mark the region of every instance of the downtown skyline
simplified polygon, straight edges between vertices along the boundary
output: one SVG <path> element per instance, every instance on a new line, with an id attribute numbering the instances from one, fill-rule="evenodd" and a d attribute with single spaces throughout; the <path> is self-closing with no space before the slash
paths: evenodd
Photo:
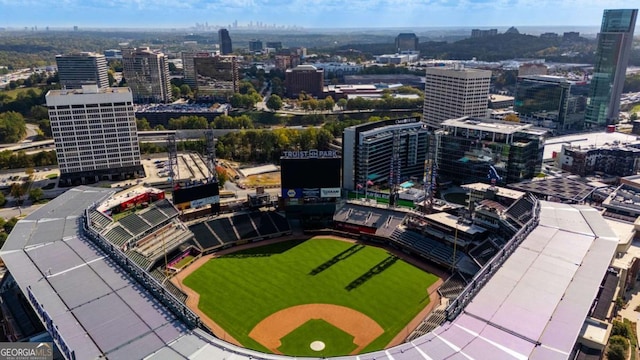
<path id="1" fill-rule="evenodd" d="M 251 22 L 290 27 L 315 28 L 353 28 L 466 27 L 543 26 L 600 26 L 603 9 L 628 8 L 629 2 L 617 0 L 564 1 L 546 0 L 537 1 L 527 0 L 466 0 L 458 1 L 436 0 L 356 0 L 345 2 L 317 0 L 184 0 L 179 2 L 166 0 L 115 0 L 111 1 L 79 0 L 28 0 L 19 2 L 15 0 L 0 0 L 0 27 L 17 28 L 36 26 L 40 29 L 78 26 L 84 28 L 187 28 L 199 23 L 207 23 L 213 27 L 226 27 L 237 21 L 240 26 L 245 26 Z"/>

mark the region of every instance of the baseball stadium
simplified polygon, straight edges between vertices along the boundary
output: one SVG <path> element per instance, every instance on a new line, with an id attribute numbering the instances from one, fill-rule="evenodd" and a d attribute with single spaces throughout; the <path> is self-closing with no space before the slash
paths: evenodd
<path id="1" fill-rule="evenodd" d="M 217 188 L 204 184 L 200 189 L 179 192 L 173 204 L 154 188 L 115 194 L 114 190 L 82 186 L 71 189 L 17 223 L 0 252 L 8 270 L 0 285 L 4 329 L 13 341 L 53 341 L 60 359 L 291 359 L 295 358 L 378 359 L 573 359 L 584 350 L 581 332 L 602 297 L 601 287 L 619 239 L 599 213 L 591 207 L 542 201 L 524 193 L 492 189 L 485 199 L 480 199 L 470 219 L 444 211 L 427 214 L 404 208 L 383 206 L 364 200 L 343 200 L 331 169 L 340 164 L 332 160 L 308 167 L 308 178 L 285 180 L 290 165 L 282 163 L 283 189 L 276 208 L 258 193 L 238 208 L 218 203 Z M 313 171 L 323 172 L 322 182 L 299 184 L 318 177 Z"/>

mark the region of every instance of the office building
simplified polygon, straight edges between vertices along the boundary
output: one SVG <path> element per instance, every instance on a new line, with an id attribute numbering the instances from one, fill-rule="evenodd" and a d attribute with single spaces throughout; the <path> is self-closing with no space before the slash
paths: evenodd
<path id="1" fill-rule="evenodd" d="M 114 60 L 118 60 L 122 59 L 122 51 L 117 49 L 107 49 L 109 50 L 104 50 L 104 55 L 107 61 Z"/>
<path id="2" fill-rule="evenodd" d="M 584 84 L 569 81 L 563 77 L 553 76 L 524 76 L 518 78 L 514 110 L 519 113 L 519 117 L 523 121 L 555 130 L 557 132 L 564 132 L 570 130 L 578 130 L 583 128 L 588 87 Z"/>
<path id="3" fill-rule="evenodd" d="M 196 79 L 197 98 L 201 99 L 227 99 L 239 91 L 239 77 L 238 64 L 236 56 L 199 56 L 193 58 L 194 68 Z"/>
<path id="4" fill-rule="evenodd" d="M 94 84 L 100 87 L 109 87 L 107 67 L 107 63 L 104 55 L 90 52 L 82 52 L 78 53 L 65 55 L 57 55 L 56 60 L 60 84 L 63 89 L 81 89 L 83 85 L 87 85 Z"/>
<path id="5" fill-rule="evenodd" d="M 572 42 L 579 41 L 580 39 L 580 33 L 578 32 L 564 32 L 562 38 L 563 42 Z"/>
<path id="6" fill-rule="evenodd" d="M 500 184 L 509 184 L 532 178 L 540 173 L 543 156 L 545 131 L 535 129 L 529 124 L 516 123 L 466 117 L 451 119 L 442 122 L 441 129 L 435 132 L 438 160 L 438 174 L 442 181 L 451 181 L 457 184 L 464 184 L 478 182 L 490 182 L 489 173 L 493 167 L 499 178 L 496 182 Z"/>
<path id="7" fill-rule="evenodd" d="M 318 69 L 311 65 L 300 65 L 292 69 L 287 69 L 285 73 L 285 84 L 287 97 L 296 98 L 303 93 L 315 97 L 320 97 L 323 95 L 324 81 L 324 73 L 322 69 Z"/>
<path id="8" fill-rule="evenodd" d="M 192 89 L 196 89 L 196 76 L 194 64 L 194 57 L 207 57 L 212 55 L 208 52 L 203 52 L 185 51 L 181 52 L 181 56 L 183 68 L 183 80 L 185 84 L 189 85 Z"/>
<path id="9" fill-rule="evenodd" d="M 415 33 L 400 33 L 395 40 L 395 48 L 397 52 L 408 51 L 418 51 L 418 46 L 419 40 Z"/>
<path id="10" fill-rule="evenodd" d="M 220 50 L 220 54 L 225 55 L 231 54 L 232 52 L 232 43 L 228 30 L 223 28 L 218 31 L 219 44 Z"/>
<path id="11" fill-rule="evenodd" d="M 392 181 L 397 184 L 412 177 L 422 179 L 423 177 L 428 144 L 428 133 L 423 123 L 417 118 L 408 118 L 404 119 L 394 119 L 362 124 L 346 128 L 343 133 L 342 155 L 343 163 L 342 184 L 345 189 L 355 191 L 359 184 L 364 188 L 369 181 L 376 184 L 388 184 L 391 175 L 397 178 Z M 393 164 L 394 147 L 397 152 L 397 163 Z M 392 168 L 392 164 L 396 169 L 395 173 Z"/>
<path id="12" fill-rule="evenodd" d="M 620 98 L 625 79 L 626 69 L 630 55 L 638 9 L 617 9 L 615 10 L 605 10 L 598 39 L 596 54 L 596 59 L 586 113 L 585 122 L 588 127 L 597 127 L 616 123 L 619 116 Z"/>
<path id="13" fill-rule="evenodd" d="M 263 44 L 261 40 L 257 40 L 255 39 L 249 41 L 249 51 L 252 52 L 261 52 L 263 49 Z"/>
<path id="14" fill-rule="evenodd" d="M 488 105 L 488 97 L 492 71 L 466 68 L 459 64 L 455 64 L 454 68 L 436 67 L 426 68 L 425 83 L 425 96 L 423 112 L 423 120 L 431 127 L 437 128 L 442 121 L 465 116 L 482 117 L 486 116 Z"/>
<path id="15" fill-rule="evenodd" d="M 598 174 L 620 177 L 636 175 L 640 170 L 640 144 L 630 144 L 626 145 L 617 143 L 607 145 L 586 147 L 567 145 L 563 144 L 561 151 L 558 155 L 558 163 L 561 169 L 583 177 Z"/>
<path id="16" fill-rule="evenodd" d="M 283 48 L 282 42 L 278 41 L 273 41 L 269 42 L 270 41 L 266 42 L 266 48 L 271 48 L 277 50 L 279 50 Z"/>
<path id="17" fill-rule="evenodd" d="M 520 65 L 518 69 L 518 76 L 541 75 L 548 75 L 548 68 L 545 64 L 539 63 L 526 63 Z"/>
<path id="18" fill-rule="evenodd" d="M 496 36 L 498 33 L 497 29 L 482 30 L 480 29 L 472 29 L 471 36 L 473 38 L 487 37 L 492 36 Z"/>
<path id="19" fill-rule="evenodd" d="M 128 48 L 123 50 L 123 75 L 133 94 L 134 103 L 165 103 L 171 101 L 171 91 L 169 71 L 167 59 L 163 53 L 151 51 L 149 48 Z"/>
<path id="20" fill-rule="evenodd" d="M 144 171 L 140 163 L 140 154 L 133 103 L 132 91 L 128 88 L 99 88 L 95 85 L 85 85 L 82 89 L 68 90 L 52 90 L 47 93 L 46 99 L 61 177 L 60 181 L 67 185 L 82 183 L 91 183 L 105 179 L 118 180 L 143 175 Z"/>

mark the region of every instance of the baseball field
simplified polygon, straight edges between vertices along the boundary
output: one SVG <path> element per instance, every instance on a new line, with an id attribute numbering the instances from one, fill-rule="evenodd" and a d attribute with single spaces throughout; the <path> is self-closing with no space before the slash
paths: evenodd
<path id="1" fill-rule="evenodd" d="M 428 305 L 430 300 L 428 290 L 439 278 L 404 261 L 383 249 L 329 238 L 315 238 L 307 240 L 287 241 L 243 250 L 211 259 L 203 263 L 183 280 L 183 284 L 199 295 L 198 308 L 228 335 L 243 346 L 260 351 L 297 356 L 327 357 L 368 352 L 385 348 L 396 336 L 404 336 L 405 326 Z"/>

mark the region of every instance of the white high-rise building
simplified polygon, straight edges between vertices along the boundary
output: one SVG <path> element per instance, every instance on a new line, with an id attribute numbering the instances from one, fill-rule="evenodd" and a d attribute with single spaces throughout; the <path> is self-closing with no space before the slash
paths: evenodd
<path id="1" fill-rule="evenodd" d="M 439 128 L 442 121 L 465 116 L 476 117 L 486 117 L 488 105 L 488 98 L 491 76 L 491 70 L 468 69 L 457 63 L 455 67 L 432 67 L 426 69 L 425 84 L 425 96 L 423 112 L 423 119 L 430 127 Z"/>
<path id="2" fill-rule="evenodd" d="M 101 87 L 109 87 L 107 64 L 105 56 L 101 54 L 85 52 L 63 55 L 56 55 L 56 61 L 60 85 L 64 89 L 81 89 L 83 85 L 95 84 Z"/>
<path id="3" fill-rule="evenodd" d="M 86 85 L 80 90 L 52 90 L 47 93 L 46 98 L 62 183 L 70 185 L 80 183 L 90 183 L 105 179 L 121 179 L 142 175 L 144 171 L 140 162 L 140 152 L 131 90 L 127 88 L 99 88 L 95 85 Z"/>

